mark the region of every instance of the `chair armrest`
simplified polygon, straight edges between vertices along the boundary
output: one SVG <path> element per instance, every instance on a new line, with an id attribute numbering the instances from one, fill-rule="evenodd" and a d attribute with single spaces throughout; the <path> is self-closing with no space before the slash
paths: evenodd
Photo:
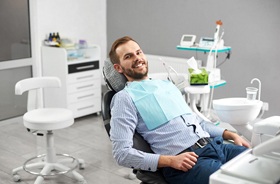
<path id="1" fill-rule="evenodd" d="M 161 171 L 162 170 L 158 170 L 155 172 L 148 171 L 138 170 L 136 174 L 136 177 L 144 183 L 151 184 L 168 184 L 165 180 L 163 175 Z"/>

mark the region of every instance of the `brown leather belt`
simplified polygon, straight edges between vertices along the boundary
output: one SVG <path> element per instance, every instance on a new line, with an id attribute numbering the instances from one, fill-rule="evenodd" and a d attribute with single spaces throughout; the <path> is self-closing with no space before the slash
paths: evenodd
<path id="1" fill-rule="evenodd" d="M 207 144 L 211 142 L 211 139 L 207 137 L 205 138 L 201 138 L 194 144 L 188 148 L 179 153 L 180 154 L 185 152 L 189 152 L 194 151 L 197 149 L 205 147 Z"/>

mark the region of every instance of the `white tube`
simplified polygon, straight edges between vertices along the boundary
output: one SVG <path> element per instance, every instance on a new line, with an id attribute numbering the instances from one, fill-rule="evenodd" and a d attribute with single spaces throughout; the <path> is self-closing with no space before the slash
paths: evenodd
<path id="1" fill-rule="evenodd" d="M 258 100 L 260 100 L 261 92 L 261 82 L 258 78 L 254 78 L 251 80 L 251 84 L 255 81 L 257 81 L 259 83 L 258 96 Z"/>

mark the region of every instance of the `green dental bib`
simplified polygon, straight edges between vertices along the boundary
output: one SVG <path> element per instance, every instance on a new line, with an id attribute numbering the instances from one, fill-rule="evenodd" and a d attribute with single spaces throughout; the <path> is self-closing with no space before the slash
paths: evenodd
<path id="1" fill-rule="evenodd" d="M 136 107 L 144 121 L 148 129 L 152 130 L 166 123 L 170 120 L 181 115 L 186 114 L 191 114 L 192 112 L 188 105 L 186 103 L 181 93 L 174 84 L 169 81 L 157 80 L 142 80 L 144 81 L 134 82 L 128 83 L 125 89 L 131 97 Z"/>

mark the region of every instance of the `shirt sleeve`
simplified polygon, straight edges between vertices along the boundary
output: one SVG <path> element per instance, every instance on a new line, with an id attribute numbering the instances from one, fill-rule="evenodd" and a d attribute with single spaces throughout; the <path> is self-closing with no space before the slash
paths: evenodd
<path id="1" fill-rule="evenodd" d="M 222 128 L 217 126 L 213 123 L 212 122 L 204 121 L 202 118 L 198 117 L 200 120 L 200 124 L 204 131 L 208 132 L 210 136 L 210 137 L 214 137 L 221 136 L 222 138 L 223 133 L 225 130 L 225 128 Z"/>
<path id="2" fill-rule="evenodd" d="M 146 153 L 142 151 L 132 148 L 133 144 L 133 137 L 137 124 L 138 120 L 138 116 L 136 108 L 133 102 L 128 94 L 125 90 L 123 90 L 114 95 L 112 100 L 111 107 L 111 119 L 110 123 L 111 127 L 110 134 L 110 138 L 112 142 L 113 148 L 113 155 L 119 165 L 135 169 L 139 169 L 151 171 L 156 171 L 157 169 L 159 157 L 160 155 L 156 154 Z"/>

